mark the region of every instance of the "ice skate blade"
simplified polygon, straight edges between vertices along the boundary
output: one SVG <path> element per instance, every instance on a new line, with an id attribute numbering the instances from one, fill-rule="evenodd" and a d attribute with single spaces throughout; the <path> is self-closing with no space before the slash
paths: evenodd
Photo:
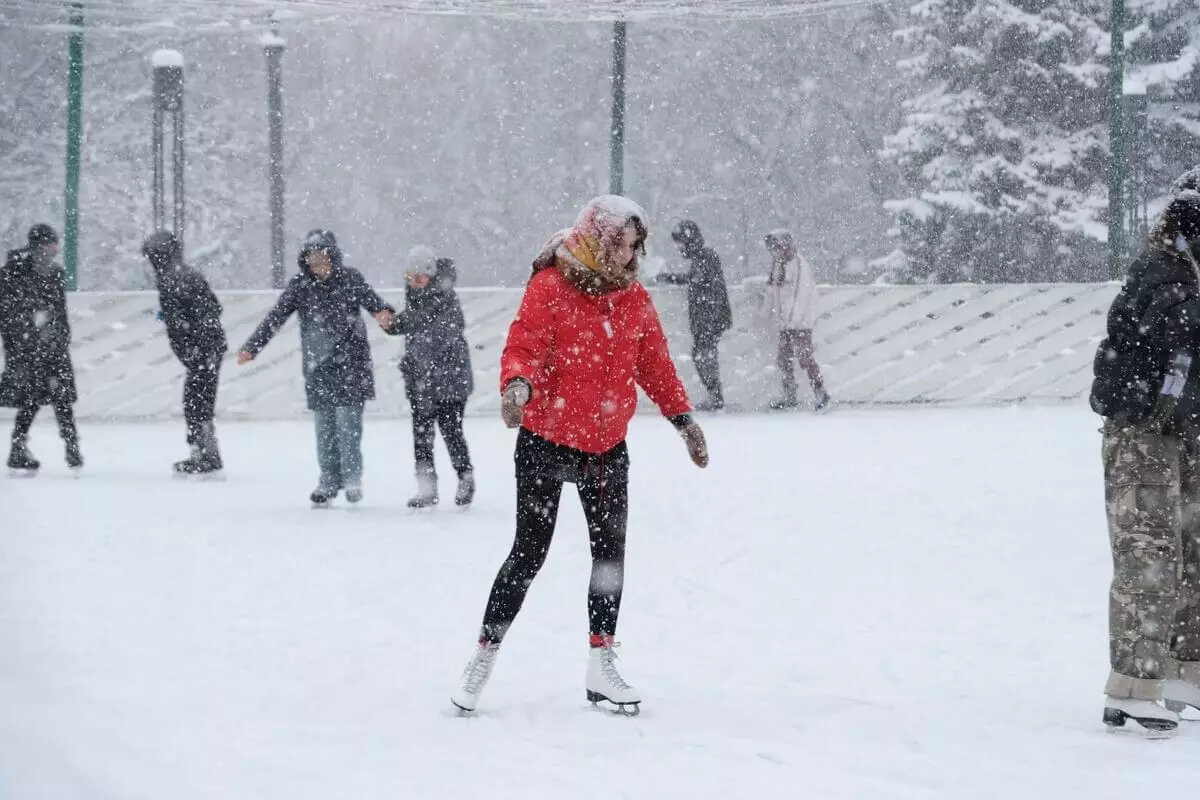
<path id="1" fill-rule="evenodd" d="M 476 715 L 475 709 L 469 709 L 462 706 L 457 703 L 451 698 L 451 707 L 456 716 L 460 718 L 469 718 Z"/>
<path id="2" fill-rule="evenodd" d="M 30 469 L 8 468 L 8 476 L 11 478 L 19 478 L 24 479 L 36 477 L 39 471 L 35 469 Z"/>
<path id="3" fill-rule="evenodd" d="M 1177 721 L 1145 717 L 1138 718 L 1118 709 L 1105 708 L 1102 717 L 1104 723 L 1110 731 L 1122 728 L 1130 721 L 1136 723 L 1148 738 L 1163 738 L 1168 736 L 1177 729 Z"/>
<path id="4" fill-rule="evenodd" d="M 174 471 L 173 476 L 178 480 L 192 482 L 222 482 L 226 480 L 225 474 L 221 471 L 206 473 L 190 473 Z"/>
<path id="5" fill-rule="evenodd" d="M 615 716 L 635 717 L 640 714 L 640 701 L 631 703 L 616 703 L 598 692 L 587 691 L 587 699 L 595 708 Z"/>

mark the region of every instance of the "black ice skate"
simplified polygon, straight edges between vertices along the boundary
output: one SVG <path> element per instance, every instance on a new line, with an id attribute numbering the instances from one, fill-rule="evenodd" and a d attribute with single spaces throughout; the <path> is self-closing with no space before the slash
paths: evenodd
<path id="1" fill-rule="evenodd" d="M 821 412 L 827 410 L 831 401 L 831 398 L 827 391 L 820 389 L 816 393 L 814 407 L 814 411 Z"/>
<path id="2" fill-rule="evenodd" d="M 455 504 L 460 507 L 468 507 L 473 501 L 476 487 L 473 472 L 469 470 L 462 472 L 459 476 L 459 481 L 455 497 Z"/>
<path id="3" fill-rule="evenodd" d="M 191 446 L 191 454 L 189 458 L 172 464 L 174 471 L 181 476 L 215 476 L 223 471 L 223 465 L 212 424 L 208 423 L 200 427 L 193 439 Z"/>
<path id="4" fill-rule="evenodd" d="M 83 458 L 77 441 L 71 441 L 66 444 L 65 457 L 66 465 L 71 469 L 75 471 L 81 470 L 83 466 Z"/>
<path id="5" fill-rule="evenodd" d="M 27 450 L 25 439 L 22 437 L 13 441 L 7 465 L 12 474 L 20 476 L 34 476 L 40 468 L 40 462 Z"/>
<path id="6" fill-rule="evenodd" d="M 770 403 L 770 409 L 779 411 L 796 409 L 799 405 L 798 400 L 794 397 L 787 397 Z"/>
<path id="7" fill-rule="evenodd" d="M 338 496 L 339 488 L 320 485 L 310 493 L 310 500 L 314 508 L 318 508 L 327 507 Z"/>
<path id="8" fill-rule="evenodd" d="M 424 509 L 434 507 L 439 503 L 437 480 L 436 474 L 433 470 L 419 467 L 416 475 L 418 488 L 416 494 L 408 500 L 407 506 L 412 509 Z"/>

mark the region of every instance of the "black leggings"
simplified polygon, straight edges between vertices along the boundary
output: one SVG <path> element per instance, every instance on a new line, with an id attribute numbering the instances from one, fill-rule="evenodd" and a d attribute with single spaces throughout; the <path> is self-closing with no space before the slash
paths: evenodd
<path id="1" fill-rule="evenodd" d="M 517 444 L 517 495 L 516 536 L 511 550 L 494 581 L 481 630 L 481 640 L 500 642 L 521 608 L 530 585 L 544 563 L 555 529 L 563 482 L 576 482 L 587 524 L 592 558 L 591 579 L 588 592 L 588 612 L 591 635 L 615 635 L 622 597 L 628 504 L 628 451 L 624 443 L 601 455 L 593 455 L 552 444 L 522 429 Z"/>
<path id="2" fill-rule="evenodd" d="M 60 436 L 64 442 L 70 445 L 78 444 L 78 436 L 73 407 L 70 403 L 54 403 L 53 408 Z M 22 440 L 26 438 L 39 411 L 39 406 L 27 406 L 19 409 L 16 415 L 12 435 L 13 441 Z"/>
<path id="3" fill-rule="evenodd" d="M 415 461 L 418 469 L 433 471 L 435 428 L 440 428 L 454 469 L 460 475 L 473 470 L 463 427 L 465 401 L 445 401 L 437 403 L 412 403 L 413 410 L 412 423 Z"/>

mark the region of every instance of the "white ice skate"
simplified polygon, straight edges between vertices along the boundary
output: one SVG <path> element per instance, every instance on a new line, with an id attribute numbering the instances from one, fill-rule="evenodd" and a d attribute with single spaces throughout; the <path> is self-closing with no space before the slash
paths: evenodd
<path id="1" fill-rule="evenodd" d="M 591 647 L 586 682 L 586 699 L 593 704 L 608 703 L 607 710 L 626 716 L 636 716 L 640 711 L 641 696 L 638 691 L 626 683 L 617 670 L 615 663 L 616 657 L 615 648 L 619 645 L 609 636 L 602 645 Z"/>
<path id="2" fill-rule="evenodd" d="M 464 670 L 460 687 L 451 696 L 451 703 L 462 712 L 474 712 L 480 696 L 490 677 L 500 644 L 480 641 L 473 656 Z"/>
<path id="3" fill-rule="evenodd" d="M 1179 718 L 1177 713 L 1167 708 L 1161 701 L 1126 698 L 1116 698 L 1106 695 L 1103 722 L 1111 728 L 1123 727 L 1130 719 L 1149 732 L 1161 734 L 1174 730 L 1178 726 Z"/>

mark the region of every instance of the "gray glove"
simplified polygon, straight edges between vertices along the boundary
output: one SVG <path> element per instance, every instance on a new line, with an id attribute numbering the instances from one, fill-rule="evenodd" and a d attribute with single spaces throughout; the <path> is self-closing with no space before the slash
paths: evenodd
<path id="1" fill-rule="evenodd" d="M 530 385 L 524 379 L 516 378 L 505 387 L 502 393 L 501 415 L 506 426 L 511 429 L 520 427 L 523 421 L 524 408 L 531 398 L 532 393 Z"/>

